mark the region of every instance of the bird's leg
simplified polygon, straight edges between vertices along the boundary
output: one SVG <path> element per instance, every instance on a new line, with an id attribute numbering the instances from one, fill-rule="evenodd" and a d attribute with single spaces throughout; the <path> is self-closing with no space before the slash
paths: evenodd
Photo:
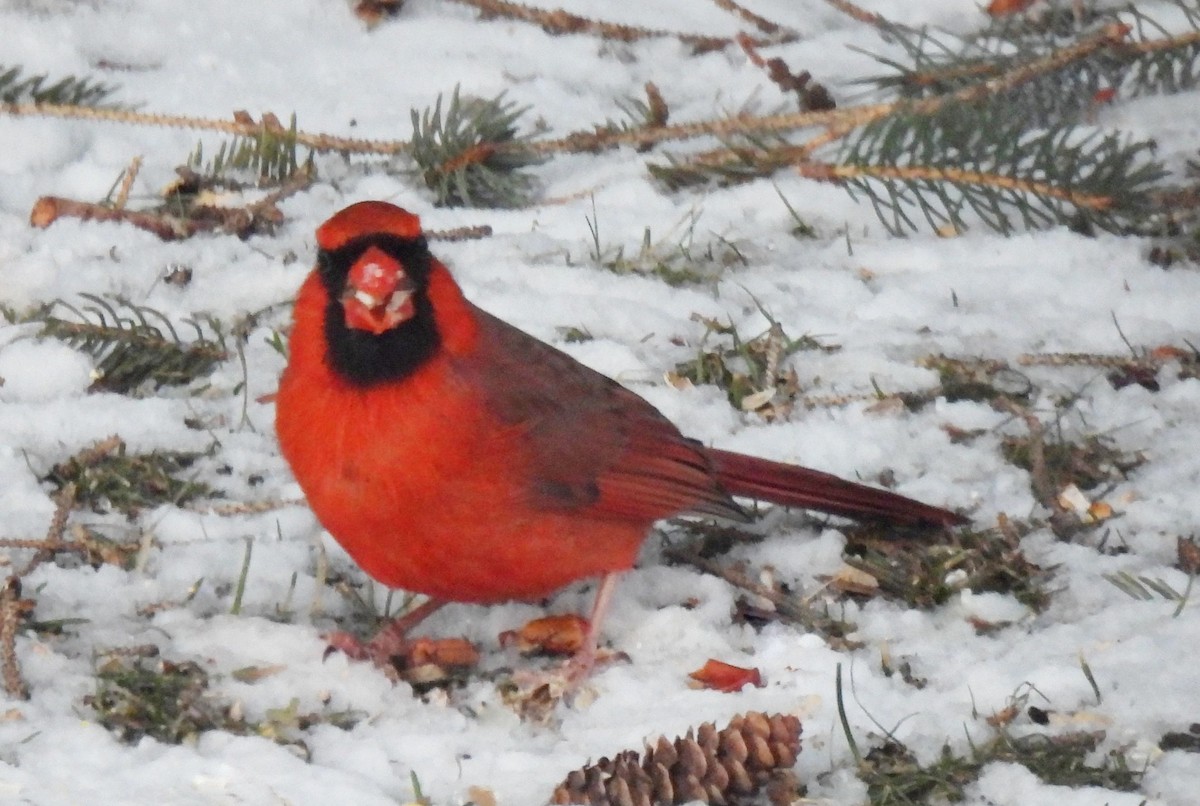
<path id="1" fill-rule="evenodd" d="M 350 633 L 339 631 L 324 636 L 330 645 L 327 652 L 340 651 L 355 660 L 370 660 L 377 666 L 388 669 L 392 664 L 392 658 L 403 653 L 408 641 L 408 633 L 427 618 L 448 603 L 437 599 L 428 600 L 380 628 L 370 640 L 365 642 Z"/>
<path id="2" fill-rule="evenodd" d="M 609 608 L 620 576 L 619 572 L 608 572 L 602 578 L 598 588 L 582 644 L 568 663 L 565 670 L 569 688 L 575 688 L 590 676 L 596 661 L 598 643 L 601 626 Z"/>

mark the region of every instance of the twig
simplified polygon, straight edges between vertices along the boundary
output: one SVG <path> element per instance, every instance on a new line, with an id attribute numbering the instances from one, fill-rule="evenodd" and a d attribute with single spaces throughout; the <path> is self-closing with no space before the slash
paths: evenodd
<path id="1" fill-rule="evenodd" d="M 1099 211 L 1110 209 L 1113 204 L 1113 196 L 1081 193 L 1065 187 L 997 174 L 951 167 L 924 166 L 855 165 L 803 161 L 794 165 L 800 176 L 819 181 L 838 181 L 861 178 L 888 179 L 910 182 L 945 182 L 982 187 L 990 187 L 1021 194 L 1028 194 L 1064 201 L 1080 209 Z"/>
<path id="2" fill-rule="evenodd" d="M 28 699 L 29 693 L 21 675 L 20 665 L 16 656 L 15 645 L 16 634 L 23 614 L 29 607 L 20 597 L 20 582 L 18 576 L 10 576 L 0 591 L 0 674 L 3 678 L 6 693 L 13 698 Z"/>
<path id="3" fill-rule="evenodd" d="M 749 23 L 766 35 L 773 36 L 785 31 L 788 36 L 798 37 L 798 34 L 751 11 L 733 0 L 713 0 L 714 4 L 720 8 L 737 16 L 744 21 Z"/>
<path id="4" fill-rule="evenodd" d="M 253 502 L 240 502 L 220 504 L 199 503 L 190 504 L 186 507 L 189 511 L 226 517 L 256 514 L 260 514 L 280 509 L 303 505 L 305 501 L 301 498 L 293 499 L 269 500 Z"/>
<path id="5" fill-rule="evenodd" d="M 107 205 L 52 196 L 43 196 L 36 201 L 30 215 L 30 225 L 45 229 L 62 217 L 72 217 L 87 221 L 118 222 L 127 223 L 150 232 L 165 241 L 182 240 L 203 232 L 217 230 L 243 237 L 252 233 L 257 225 L 262 223 L 277 224 L 283 217 L 276 206 L 278 202 L 309 187 L 314 179 L 310 173 L 301 171 L 275 190 L 258 200 L 243 207 L 195 206 L 190 215 L 182 216 L 170 213 L 132 210 Z"/>
<path id="6" fill-rule="evenodd" d="M 454 0 L 479 10 L 485 17 L 501 17 L 536 24 L 552 35 L 582 33 L 625 42 L 634 42 L 642 39 L 672 37 L 692 46 L 698 51 L 719 50 L 732 42 L 732 38 L 706 35 L 679 33 L 595 20 L 568 12 L 562 9 L 546 10 L 504 0 Z"/>
<path id="7" fill-rule="evenodd" d="M 880 15 L 873 12 L 868 11 L 860 6 L 848 0 L 824 0 L 830 5 L 856 20 L 875 26 L 881 26 L 886 24 L 887 20 Z"/>
<path id="8" fill-rule="evenodd" d="M 933 96 L 914 101 L 902 100 L 840 109 L 757 116 L 742 116 L 620 131 L 609 130 L 577 132 L 560 139 L 507 144 L 497 147 L 501 150 L 527 151 L 540 155 L 562 152 L 576 153 L 601 150 L 621 146 L 645 146 L 668 141 L 690 139 L 703 136 L 729 137 L 736 134 L 761 134 L 822 126 L 825 132 L 789 150 L 789 156 L 797 162 L 822 146 L 846 136 L 851 131 L 893 114 L 902 109 L 911 114 L 928 115 L 951 103 L 967 103 L 1013 89 L 1044 74 L 1057 71 L 1099 50 L 1123 42 L 1129 31 L 1128 25 L 1111 24 L 1087 38 L 1044 57 L 1018 66 L 991 79 L 967 86 L 947 95 Z M 709 158 L 736 150 L 723 149 L 707 153 Z"/>
<path id="9" fill-rule="evenodd" d="M 163 240 L 178 240 L 187 238 L 204 228 L 198 222 L 181 219 L 175 216 L 120 209 L 100 204 L 80 201 L 54 196 L 43 196 L 36 201 L 30 215 L 30 225 L 39 228 L 47 228 L 60 218 L 69 217 L 78 218 L 85 221 L 124 222 L 153 233 Z"/>
<path id="10" fill-rule="evenodd" d="M 246 220 L 242 225 L 231 228 L 227 225 L 222 227 L 231 233 L 240 235 L 252 228 L 255 222 L 266 221 L 274 224 L 282 222 L 282 215 L 276 206 L 279 202 L 310 187 L 315 179 L 311 171 L 301 170 L 288 179 L 280 186 L 259 200 L 232 212 L 239 213 L 244 211 Z"/>
<path id="11" fill-rule="evenodd" d="M 685 564 L 717 577 L 738 588 L 770 602 L 780 617 L 798 624 L 829 641 L 828 626 L 823 618 L 811 608 L 794 598 L 754 580 L 742 571 L 728 567 L 702 556 L 692 545 L 668 545 L 664 551 L 664 557 L 670 561 Z"/>
<path id="12" fill-rule="evenodd" d="M 1110 369 L 1126 367 L 1132 365 L 1152 367 L 1159 366 L 1174 357 L 1158 357 L 1151 355 L 1131 357 L 1084 353 L 1037 353 L 1035 354 L 1022 354 L 1017 357 L 1017 363 L 1023 366 L 1043 366 L 1058 367 L 1079 365 Z"/>
<path id="13" fill-rule="evenodd" d="M 558 153 L 591 152 L 623 146 L 647 147 L 661 142 L 706 136 L 727 137 L 737 134 L 767 133 L 823 126 L 825 131 L 802 146 L 801 156 L 840 138 L 859 127 L 889 115 L 904 106 L 912 113 L 929 114 L 948 103 L 968 102 L 1017 87 L 1045 73 L 1054 72 L 1101 49 L 1123 44 L 1130 27 L 1114 23 L 1073 45 L 956 92 L 914 101 L 903 100 L 834 110 L 737 117 L 619 131 L 608 130 L 576 132 L 559 139 L 499 144 L 496 149 L 542 156 Z M 202 117 L 167 115 L 68 105 L 26 103 L 22 104 L 0 104 L 0 114 L 19 116 L 44 116 L 220 131 L 250 137 L 262 131 L 264 124 L 245 120 L 215 120 Z M 361 140 L 318 133 L 296 132 L 296 142 L 319 152 L 334 151 L 359 154 L 396 155 L 410 149 L 408 141 Z M 477 7 L 514 8 L 533 12 L 538 10 L 496 0 L 457 0 Z M 171 224 L 146 220 L 147 228 L 163 228 L 170 233 Z M 110 221 L 114 211 L 101 207 L 94 216 Z M 841 8 L 840 0 L 828 0 Z M 1140 43 L 1143 48 L 1153 43 Z"/>
<path id="14" fill-rule="evenodd" d="M 45 537 L 40 541 L 30 541 L 29 548 L 37 548 L 37 552 L 18 576 L 25 576 L 43 562 L 52 558 L 56 552 L 65 550 L 78 551 L 87 551 L 84 547 L 68 542 L 64 539 L 65 530 L 70 512 L 75 502 L 76 488 L 75 483 L 67 483 L 55 496 L 56 508 Z"/>
<path id="15" fill-rule="evenodd" d="M 902 108 L 914 115 L 929 115 L 951 103 L 969 103 L 1012 90 L 1043 75 L 1056 72 L 1100 50 L 1124 44 L 1131 29 L 1125 24 L 1113 23 L 1069 46 L 980 82 L 968 85 L 952 93 L 932 96 L 914 102 L 902 101 L 872 106 L 853 107 L 843 111 L 846 113 L 839 122 L 831 124 L 824 133 L 806 142 L 801 148 L 809 153 L 844 136 L 850 132 L 889 115 Z"/>
<path id="16" fill-rule="evenodd" d="M 206 118 L 195 116 L 137 112 L 132 110 L 45 103 L 0 103 L 0 113 L 18 117 L 47 117 L 211 131 L 245 137 L 253 137 L 263 132 L 263 125 L 252 120 L 239 119 L 231 120 Z M 296 132 L 296 142 L 319 152 L 331 151 L 348 153 L 390 155 L 402 153 L 409 148 L 407 141 L 369 140 L 336 136 L 323 133 Z"/>
<path id="17" fill-rule="evenodd" d="M 449 242 L 483 239 L 491 236 L 493 232 L 491 225 L 475 225 L 473 226 L 465 226 L 444 230 L 427 231 L 426 236 L 429 240 Z"/>
<path id="18" fill-rule="evenodd" d="M 113 206 L 117 209 L 123 209 L 127 203 L 133 183 L 134 182 L 142 164 L 142 158 L 140 155 L 134 157 L 131 161 L 129 166 L 124 173 L 116 197 L 113 202 Z"/>
<path id="19" fill-rule="evenodd" d="M 1154 39 L 1124 43 L 1119 50 L 1121 54 L 1148 54 L 1162 51 L 1179 49 L 1200 44 L 1200 30 L 1192 30 L 1181 34 Z"/>
<path id="20" fill-rule="evenodd" d="M 769 79 L 785 93 L 795 93 L 801 109 L 816 111 L 834 109 L 837 104 L 824 86 L 812 80 L 812 75 L 806 70 L 794 74 L 785 61 L 780 57 L 764 58 L 751 40 L 742 33 L 734 38 L 752 63 L 766 72 Z"/>
<path id="21" fill-rule="evenodd" d="M 1019 418 L 1024 422 L 1029 432 L 1029 456 L 1031 484 L 1038 501 L 1051 510 L 1057 511 L 1056 501 L 1057 497 L 1047 469 L 1045 450 L 1045 427 L 1033 413 L 1023 406 L 1008 398 L 999 398 L 994 401 L 994 406 Z"/>

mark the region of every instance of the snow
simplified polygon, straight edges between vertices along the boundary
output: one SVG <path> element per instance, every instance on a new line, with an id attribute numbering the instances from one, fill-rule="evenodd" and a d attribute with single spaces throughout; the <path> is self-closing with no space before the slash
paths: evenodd
<path id="1" fill-rule="evenodd" d="M 148 544 L 135 568 L 43 563 L 22 582 L 40 620 L 86 617 L 59 636 L 21 634 L 16 651 L 32 698 L 0 702 L 0 802 L 33 804 L 404 803 L 413 799 L 412 773 L 434 804 L 466 803 L 471 786 L 490 789 L 505 806 L 541 803 L 571 768 L 747 709 L 799 714 L 805 729 L 797 772 L 821 803 L 865 802 L 836 713 L 834 669 L 846 672 L 848 717 L 861 745 L 879 737 L 882 724 L 925 762 L 995 735 L 984 719 L 1031 689 L 1031 701 L 1082 728 L 1107 732 L 1096 756 L 1120 749 L 1147 765 L 1140 792 L 1048 786 L 1019 764 L 990 764 L 968 791 L 969 804 L 1193 804 L 1200 789 L 1200 755 L 1155 749 L 1158 737 L 1198 721 L 1200 610 L 1195 601 L 1135 600 L 1101 577 L 1123 571 L 1185 589 L 1188 579 L 1174 567 L 1176 537 L 1200 534 L 1200 382 L 1160 372 L 1161 391 L 1111 387 L 1098 369 L 1023 368 L 1041 392 L 1034 409 L 1048 417 L 1053 399 L 1080 395 L 1061 425 L 1071 435 L 1102 434 L 1148 460 L 1106 497 L 1120 510 L 1113 525 L 1065 544 L 1043 529 L 1023 538 L 1027 557 L 1053 571 L 1050 607 L 1036 615 L 1010 596 L 965 590 L 930 611 L 880 599 L 837 606 L 863 647 L 837 650 L 795 625 L 770 624 L 758 632 L 729 620 L 736 592 L 723 580 L 660 563 L 660 539 L 648 540 L 641 566 L 622 581 L 604 636 L 631 659 L 598 672 L 591 701 L 557 710 L 558 724 L 521 723 L 488 679 L 426 697 L 338 654 L 325 658 L 321 634 L 354 610 L 319 578 L 321 567 L 359 582 L 363 576 L 311 516 L 276 447 L 269 401 L 284 359 L 265 342 L 287 319 L 281 306 L 264 315 L 245 341 L 246 375 L 236 359 L 219 367 L 199 393 L 166 389 L 144 399 L 88 391 L 93 363 L 60 343 L 31 341 L 28 326 L 0 326 L 0 540 L 40 538 L 55 508 L 40 478 L 55 464 L 115 432 L 135 451 L 216 449 L 194 472 L 229 498 L 123 516 L 82 511 L 72 517 L 112 538 Z M 200 139 L 211 154 L 221 138 L 193 131 L 0 116 L 0 303 L 17 311 L 83 293 L 119 294 L 179 319 L 205 312 L 224 322 L 288 301 L 312 263 L 314 227 L 345 204 L 370 197 L 396 201 L 420 215 L 429 230 L 488 223 L 492 238 L 434 245 L 473 301 L 642 393 L 689 434 L 707 443 L 871 480 L 890 469 L 900 492 L 968 511 L 981 527 L 1039 512 L 1026 473 L 1002 460 L 999 439 L 1021 429 L 986 404 L 941 401 L 918 412 L 872 410 L 867 402 L 799 411 L 780 424 L 735 411 L 715 388 L 675 389 L 662 374 L 695 355 L 703 332 L 693 313 L 730 322 L 749 335 L 767 326 L 756 300 L 792 335 L 811 334 L 840 352 L 800 352 L 792 362 L 805 389 L 826 396 L 929 389 L 937 375 L 916 362 L 927 354 L 1007 359 L 1038 352 L 1126 353 L 1123 336 L 1139 346 L 1200 344 L 1200 271 L 1151 265 L 1146 242 L 1106 235 L 1089 238 L 1060 229 L 1002 237 L 977 226 L 957 238 L 889 236 L 865 204 L 787 173 L 731 189 L 664 194 L 647 179 L 645 156 L 628 151 L 557 158 L 537 168 L 542 202 L 517 210 L 443 209 L 406 174 L 332 156 L 318 158 L 321 183 L 281 205 L 287 219 L 273 238 L 203 235 L 173 244 L 126 225 L 60 221 L 44 231 L 28 227 L 29 210 L 41 194 L 101 200 L 133 156 L 145 157 L 131 203 L 150 201 Z M 0 63 L 34 72 L 99 76 L 120 87 L 116 100 L 152 111 L 229 118 L 236 109 L 297 116 L 302 129 L 371 138 L 407 139 L 411 113 L 454 89 L 488 98 L 503 91 L 557 136 L 620 117 L 617 101 L 656 81 L 678 122 L 789 102 L 737 48 L 697 55 L 671 38 L 615 45 L 587 35 L 554 37 L 527 23 L 481 19 L 465 5 L 409 0 L 401 16 L 367 32 L 344 1 L 0 0 Z M 102 728 L 82 698 L 94 692 L 98 654 L 144 643 L 208 671 L 213 692 L 240 705 L 251 720 L 296 701 L 301 713 L 353 710 L 364 716 L 351 731 L 321 724 L 303 733 L 311 761 L 265 738 L 213 731 L 177 747 L 146 739 L 127 747 Z M 865 97 L 854 79 L 880 70 L 861 50 L 887 50 L 869 29 L 816 0 L 760 0 L 753 10 L 804 31 L 801 41 L 768 50 L 827 84 L 843 105 Z M 792 516 L 767 519 L 764 542 L 738 547 L 730 557 L 772 572 L 804 596 L 841 568 L 844 534 Z M 722 268 L 718 282 L 676 288 L 650 277 L 612 274 L 596 264 L 588 219 L 598 222 L 602 253 L 636 255 L 646 230 L 665 251 L 685 242 L 697 254 L 732 242 L 747 262 Z M 1096 122 L 1157 139 L 1159 156 L 1177 170 L 1200 141 L 1200 98 L 1194 93 L 1113 104 Z M 497 635 L 547 611 L 537 605 L 451 606 L 427 622 L 431 635 L 465 636 L 481 645 L 485 669 L 536 664 L 498 647 Z M 730 35 L 739 23 L 712 4 L 683 0 L 629 5 L 574 0 L 560 7 L 599 18 L 680 31 Z M 880 0 L 865 5 L 897 21 L 971 31 L 982 19 L 975 3 Z M 729 695 L 687 687 L 687 675 L 710 657 L 761 669 L 767 685 Z M 584 582 L 552 598 L 549 612 L 587 611 L 594 585 Z M 882 672 L 884 653 L 929 682 L 920 690 Z M 254 549 L 240 614 L 230 610 L 248 539 Z M 820 235 L 797 241 L 780 193 Z M 281 503 L 263 512 L 228 514 L 212 507 L 233 501 Z M 231 676 L 247 666 L 280 668 L 254 684 Z M 194 270 L 184 289 L 161 281 L 179 265 Z M 566 327 L 583 328 L 594 340 L 565 344 Z M 956 444 L 946 427 L 988 432 Z M 12 570 L 23 568 L 27 554 L 8 550 Z M 1010 625 L 978 635 L 978 621 Z"/>

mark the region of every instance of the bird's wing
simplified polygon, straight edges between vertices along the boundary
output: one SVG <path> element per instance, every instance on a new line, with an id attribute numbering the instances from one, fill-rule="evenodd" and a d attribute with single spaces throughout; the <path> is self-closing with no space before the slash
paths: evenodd
<path id="1" fill-rule="evenodd" d="M 594 516 L 651 522 L 686 510 L 743 519 L 744 514 L 715 480 L 708 454 L 700 444 L 683 436 L 676 427 L 650 404 L 612 380 L 567 355 L 479 309 L 479 352 L 470 363 L 490 411 L 520 446 L 529 502 L 538 508 L 579 511 Z"/>

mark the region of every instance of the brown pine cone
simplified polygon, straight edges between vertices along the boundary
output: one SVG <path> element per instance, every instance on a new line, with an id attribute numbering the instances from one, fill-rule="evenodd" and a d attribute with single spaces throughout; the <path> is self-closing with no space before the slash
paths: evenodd
<path id="1" fill-rule="evenodd" d="M 555 790 L 552 802 L 556 804 L 585 804 L 589 806 L 655 806 L 693 802 L 729 806 L 743 802 L 781 774 L 789 774 L 800 750 L 801 723 L 796 716 L 751 712 L 733 718 L 727 727 L 719 731 L 710 722 L 673 741 L 661 737 L 641 755 L 632 749 L 572 772 Z"/>

